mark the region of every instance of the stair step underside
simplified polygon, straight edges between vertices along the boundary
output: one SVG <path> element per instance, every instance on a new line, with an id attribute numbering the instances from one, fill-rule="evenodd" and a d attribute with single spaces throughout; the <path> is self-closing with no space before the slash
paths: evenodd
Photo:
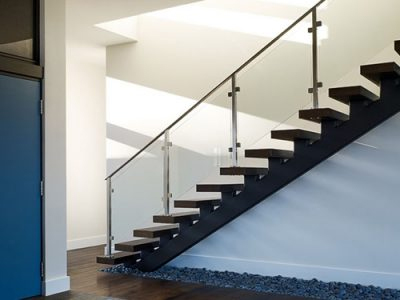
<path id="1" fill-rule="evenodd" d="M 123 252 L 119 252 L 117 253 L 116 253 L 111 256 L 97 256 L 96 260 L 98 264 L 116 265 L 124 263 L 128 263 L 132 264 L 136 262 L 141 256 L 140 252 L 130 253 Z"/>
<path id="2" fill-rule="evenodd" d="M 198 220 L 199 220 L 200 216 L 198 212 L 184 212 L 182 213 L 176 213 L 168 215 L 157 215 L 153 216 L 153 222 L 156 223 L 165 223 L 170 224 L 186 222 L 192 222 Z"/>
<path id="3" fill-rule="evenodd" d="M 115 244 L 115 250 L 119 251 L 132 252 L 136 252 L 144 250 L 153 249 L 159 246 L 159 241 L 158 237 L 153 239 L 139 239 L 131 241 L 120 243 Z"/>
<path id="4" fill-rule="evenodd" d="M 171 235 L 175 234 L 179 232 L 179 225 L 166 225 L 162 226 L 156 226 L 147 228 L 137 229 L 134 230 L 133 235 L 137 237 L 152 238 L 161 237 L 167 235 Z"/>
<path id="5" fill-rule="evenodd" d="M 271 138 L 276 139 L 290 141 L 303 140 L 316 141 L 320 139 L 320 134 L 318 133 L 300 129 L 291 129 L 287 130 L 275 130 L 271 132 Z"/>
<path id="6" fill-rule="evenodd" d="M 221 199 L 211 198 L 209 199 L 204 199 L 184 200 L 175 200 L 174 203 L 175 208 L 199 208 L 205 205 L 216 206 L 220 205 L 221 201 Z"/>
<path id="7" fill-rule="evenodd" d="M 387 63 L 373 64 L 369 65 L 365 65 L 360 67 L 360 71 L 361 75 L 373 82 L 379 85 L 382 79 L 392 79 L 399 78 L 400 76 L 400 67 L 394 62 L 389 62 Z"/>
<path id="8" fill-rule="evenodd" d="M 299 113 L 299 118 L 301 119 L 308 120 L 313 122 L 320 123 L 324 121 L 340 121 L 344 122 L 349 120 L 349 116 L 345 114 L 330 108 L 318 108 L 316 109 L 300 110 Z"/>
<path id="9" fill-rule="evenodd" d="M 197 192 L 217 192 L 226 193 L 238 191 L 242 191 L 244 188 L 244 184 L 197 184 L 196 189 Z"/>
<path id="10" fill-rule="evenodd" d="M 367 89 L 362 86 L 351 86 L 347 87 L 329 88 L 329 97 L 336 100 L 346 104 L 348 104 L 351 102 L 356 101 L 373 102 L 379 100 L 379 96 L 376 95 Z"/>
<path id="11" fill-rule="evenodd" d="M 239 175 L 250 176 L 267 175 L 268 173 L 268 168 L 254 167 L 223 167 L 221 168 L 220 169 L 220 175 Z"/>
<path id="12" fill-rule="evenodd" d="M 294 154 L 294 151 L 275 149 L 248 149 L 246 150 L 245 151 L 245 157 L 250 158 L 272 158 L 285 159 L 289 159 L 293 158 Z"/>
<path id="13" fill-rule="evenodd" d="M 399 41 L 395 41 L 395 50 L 399 55 L 400 53 L 400 39 Z"/>

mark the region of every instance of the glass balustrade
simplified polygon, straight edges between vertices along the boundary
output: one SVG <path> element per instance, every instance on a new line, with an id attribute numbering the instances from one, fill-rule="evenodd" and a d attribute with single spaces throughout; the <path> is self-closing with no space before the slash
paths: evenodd
<path id="1" fill-rule="evenodd" d="M 237 139 L 238 166 L 267 166 L 267 159 L 245 158 L 245 150 L 265 148 L 293 149 L 293 143 L 271 139 L 270 134 L 273 130 L 297 128 L 320 132 L 320 125 L 300 119 L 298 115 L 299 110 L 313 108 L 318 91 L 318 107 L 331 107 L 348 114 L 348 107 L 329 98 L 329 88 L 358 80 L 375 91 L 377 87 L 365 82 L 359 74 L 359 66 L 377 59 L 381 61 L 383 56 L 394 57 L 393 42 L 398 36 L 399 20 L 396 15 L 400 4 L 395 0 L 387 0 L 391 4 L 384 7 L 377 1 L 370 1 L 368 7 L 363 6 L 363 0 L 333 0 L 324 2 L 315 9 L 314 16 L 311 10 L 285 31 L 289 23 L 282 27 L 282 34 L 273 40 L 267 40 L 265 49 L 249 60 L 167 129 L 169 143 L 165 144 L 165 131 L 111 178 L 110 206 L 111 216 L 111 234 L 116 242 L 132 240 L 132 229 L 153 225 L 152 215 L 179 212 L 173 205 L 173 200 L 216 197 L 220 194 L 195 192 L 198 183 L 243 183 L 243 176 L 220 176 L 220 168 L 234 166 L 233 154 L 235 146 L 233 141 Z M 380 29 L 375 45 L 370 45 L 369 35 L 374 33 L 376 26 Z M 385 19 L 373 18 L 378 14 L 386 15 Z M 169 209 L 164 205 L 167 197 L 169 201 Z"/>

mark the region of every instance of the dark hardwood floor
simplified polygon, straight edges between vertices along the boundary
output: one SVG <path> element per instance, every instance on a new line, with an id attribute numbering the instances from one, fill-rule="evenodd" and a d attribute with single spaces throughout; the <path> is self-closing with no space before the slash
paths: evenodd
<path id="1" fill-rule="evenodd" d="M 104 246 L 68 251 L 68 273 L 71 278 L 71 291 L 49 297 L 39 297 L 34 299 L 81 300 L 113 299 L 168 300 L 195 300 L 222 299 L 269 300 L 297 300 L 306 298 L 258 293 L 239 289 L 221 288 L 197 284 L 193 284 L 151 279 L 146 279 L 125 275 L 103 273 L 98 270 L 105 266 L 96 264 L 95 259 L 97 255 L 101 255 L 104 251 Z"/>

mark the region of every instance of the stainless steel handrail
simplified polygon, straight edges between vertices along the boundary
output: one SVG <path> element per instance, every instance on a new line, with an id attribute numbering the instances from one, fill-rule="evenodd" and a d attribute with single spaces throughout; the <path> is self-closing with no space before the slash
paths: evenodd
<path id="1" fill-rule="evenodd" d="M 320 5 L 327 0 L 321 0 L 306 12 L 288 27 L 266 45 L 262 48 L 239 67 L 231 74 L 203 97 L 164 130 L 154 138 L 135 154 L 113 172 L 108 176 L 107 175 L 106 180 L 113 177 L 115 175 L 120 171 L 143 152 L 151 145 L 159 139 L 165 132 L 173 127 L 195 109 L 217 90 L 226 83 L 234 76 L 242 70 L 247 66 L 265 51 L 268 49 L 283 37 L 287 33 L 302 21 L 309 15 L 313 13 Z"/>

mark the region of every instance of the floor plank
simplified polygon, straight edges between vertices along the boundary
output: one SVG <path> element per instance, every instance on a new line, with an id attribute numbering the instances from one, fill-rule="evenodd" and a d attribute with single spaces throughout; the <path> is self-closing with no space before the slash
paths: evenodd
<path id="1" fill-rule="evenodd" d="M 105 273 L 98 271 L 105 266 L 96 264 L 95 259 L 97 255 L 101 255 L 104 251 L 104 246 L 68 251 L 68 274 L 71 279 L 71 291 L 49 297 L 38 297 L 33 299 L 81 300 L 110 299 L 171 300 L 202 300 L 207 299 L 236 300 L 240 299 L 253 300 L 299 300 L 306 298 L 260 293 L 239 289 L 211 287 L 199 284 L 184 283 L 152 279 L 148 279 L 125 275 Z"/>

